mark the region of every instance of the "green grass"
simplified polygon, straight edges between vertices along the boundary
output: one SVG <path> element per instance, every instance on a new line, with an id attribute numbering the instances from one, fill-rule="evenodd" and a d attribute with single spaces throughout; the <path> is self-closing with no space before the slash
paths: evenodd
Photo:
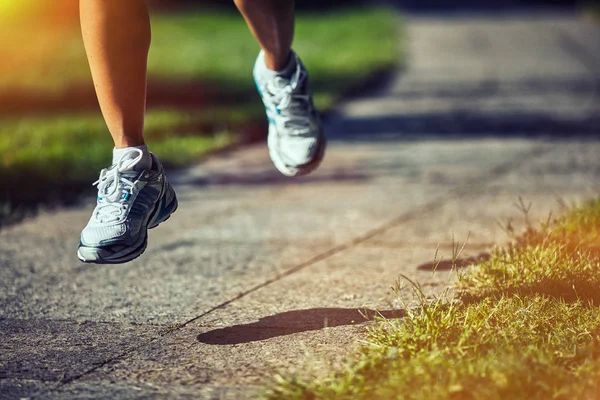
<path id="1" fill-rule="evenodd" d="M 265 120 L 263 108 L 254 88 L 251 70 L 259 48 L 239 14 L 215 11 L 200 13 L 165 13 L 152 16 L 153 40 L 149 61 L 149 85 L 159 85 L 173 96 L 173 104 L 149 109 L 146 123 L 147 139 L 152 150 L 167 164 L 181 166 L 194 162 L 210 151 L 243 140 L 246 131 Z M 0 116 L 0 225 L 18 218 L 39 204 L 60 204 L 76 199 L 79 193 L 92 193 L 91 182 L 95 180 L 100 169 L 109 163 L 112 145 L 106 128 L 97 110 L 38 115 Z M 377 7 L 338 10 L 332 13 L 299 15 L 297 21 L 295 47 L 310 71 L 317 105 L 321 110 L 327 109 L 349 88 L 376 72 L 395 66 L 400 60 L 397 16 L 389 10 Z M 81 88 L 88 96 L 95 96 L 78 27 L 64 27 L 55 31 L 53 35 L 34 24 L 25 29 L 15 29 L 9 24 L 1 27 L 0 31 L 10 32 L 10 43 L 0 43 L 8 61 L 0 67 L 0 94 L 31 93 L 59 97 L 73 88 Z M 178 94 L 189 88 L 200 92 L 191 104 Z M 13 26 L 26 22 L 12 21 Z"/>
<path id="2" fill-rule="evenodd" d="M 444 295 L 432 301 L 422 297 L 416 309 L 407 307 L 405 317 L 400 320 L 380 320 L 369 329 L 368 337 L 358 353 L 352 356 L 344 368 L 336 371 L 317 371 L 278 378 L 265 397 L 275 399 L 527 399 L 600 399 L 600 251 L 600 200 L 596 200 L 535 231 L 531 229 L 511 247 L 495 251 L 489 260 L 459 273 L 454 298 L 450 300 Z M 416 294 L 422 296 L 418 284 L 414 283 Z"/>
<path id="3" fill-rule="evenodd" d="M 2 157 L 0 167 L 0 225 L 17 221 L 42 206 L 68 205 L 76 202 L 82 194 L 94 194 L 91 184 L 97 177 L 99 170 L 110 164 L 112 146 L 102 118 L 98 115 L 83 114 L 51 117 L 31 117 L 23 119 L 4 120 L 0 125 L 0 153 Z M 147 118 L 147 143 L 170 166 L 183 166 L 195 161 L 210 152 L 225 147 L 238 139 L 228 130 L 199 135 L 194 126 L 200 117 L 178 111 L 149 111 Z M 173 127 L 178 127 L 176 134 L 172 132 Z"/>
<path id="4" fill-rule="evenodd" d="M 240 15 L 236 13 L 212 12 L 155 14 L 152 18 L 152 45 L 149 58 L 148 71 L 150 81 L 173 83 L 208 82 L 216 84 L 219 90 L 246 92 L 254 88 L 251 72 L 259 48 Z M 399 60 L 397 17 L 391 10 L 379 7 L 336 9 L 330 13 L 298 14 L 294 47 L 299 52 L 314 78 L 313 83 L 321 106 L 327 106 L 339 91 L 358 78 L 362 78 L 375 71 L 395 65 Z M 14 53 L 25 59 L 42 60 L 12 71 L 7 70 L 0 74 L 0 88 L 4 90 L 17 90 L 32 89 L 48 93 L 59 93 L 73 86 L 90 85 L 90 75 L 78 27 L 63 28 L 54 39 L 44 38 L 44 32 L 34 26 L 27 29 L 10 29 L 13 36 L 17 30 L 22 37 L 12 37 L 10 48 L 1 49 L 6 53 Z M 43 49 L 56 47 L 58 41 L 60 50 L 46 53 Z M 29 43 L 25 49 L 20 43 Z M 8 31 L 9 27 L 0 28 Z"/>

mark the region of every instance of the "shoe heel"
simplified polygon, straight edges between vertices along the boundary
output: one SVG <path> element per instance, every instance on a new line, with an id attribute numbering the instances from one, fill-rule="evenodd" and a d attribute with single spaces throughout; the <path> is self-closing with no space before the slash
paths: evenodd
<path id="1" fill-rule="evenodd" d="M 154 228 L 163 222 L 169 219 L 172 214 L 177 210 L 178 206 L 178 201 L 175 193 L 173 189 L 169 186 L 167 190 L 170 191 L 163 198 L 162 200 L 156 216 L 151 224 L 149 224 L 148 229 Z"/>

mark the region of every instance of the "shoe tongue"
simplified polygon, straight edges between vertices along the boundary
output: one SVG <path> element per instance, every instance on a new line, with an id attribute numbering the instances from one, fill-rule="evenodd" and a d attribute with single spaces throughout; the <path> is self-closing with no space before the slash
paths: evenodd
<path id="1" fill-rule="evenodd" d="M 124 162 L 120 170 L 122 176 L 132 181 L 134 181 L 139 177 L 140 173 L 132 169 L 138 163 L 132 163 L 132 166 L 127 165 L 127 162 Z M 108 195 L 104 196 L 107 200 L 114 201 L 118 201 L 123 197 L 123 193 L 119 190 L 115 190 L 115 192 Z M 118 185 L 120 183 L 116 180 L 111 180 L 105 190 L 110 193 L 114 185 Z M 111 168 L 118 168 L 114 164 Z M 129 169 L 124 169 L 124 167 Z"/>
<path id="2" fill-rule="evenodd" d="M 142 171 L 137 171 L 136 167 L 141 162 L 141 158 L 136 152 L 130 151 L 132 152 L 125 153 L 119 160 L 117 165 L 121 173 L 129 175 L 131 173 L 135 174 L 136 172 L 140 172 Z"/>
<path id="3" fill-rule="evenodd" d="M 289 85 L 291 81 L 289 78 L 285 78 L 280 76 L 278 76 L 274 79 L 273 79 L 271 83 L 273 87 L 278 89 L 282 89 Z"/>

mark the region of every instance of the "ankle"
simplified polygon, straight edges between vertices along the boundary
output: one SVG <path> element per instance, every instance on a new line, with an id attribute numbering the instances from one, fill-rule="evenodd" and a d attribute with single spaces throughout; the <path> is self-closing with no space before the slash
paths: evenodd
<path id="1" fill-rule="evenodd" d="M 278 73 L 283 71 L 291 64 L 293 60 L 292 51 L 288 50 L 286 53 L 282 53 L 278 54 L 270 52 L 264 51 L 264 63 L 265 67 L 271 71 Z"/>
<path id="2" fill-rule="evenodd" d="M 292 51 L 290 52 L 288 61 L 283 67 L 277 70 L 272 70 L 267 64 L 266 60 L 267 54 L 262 50 L 259 54 L 255 67 L 254 73 L 255 77 L 260 81 L 266 82 L 271 81 L 277 78 L 291 79 L 297 68 L 297 58 Z"/>
<path id="3" fill-rule="evenodd" d="M 115 140 L 115 144 L 114 148 L 118 150 L 123 149 L 135 147 L 140 147 L 145 146 L 145 142 L 143 138 L 130 138 L 124 137 L 118 140 Z"/>

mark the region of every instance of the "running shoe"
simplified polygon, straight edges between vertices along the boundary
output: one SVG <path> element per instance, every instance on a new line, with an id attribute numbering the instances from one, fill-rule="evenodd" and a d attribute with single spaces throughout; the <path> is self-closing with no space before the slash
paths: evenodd
<path id="1" fill-rule="evenodd" d="M 98 186 L 97 204 L 87 226 L 83 229 L 78 250 L 78 258 L 85 263 L 111 264 L 124 263 L 135 259 L 145 251 L 147 244 L 148 230 L 167 220 L 176 209 L 178 204 L 175 193 L 165 176 L 163 168 L 157 158 L 152 154 L 152 168 L 140 172 L 134 171 L 134 167 L 142 159 L 142 152 L 136 148 L 126 153 L 112 166 L 101 171 L 99 179 L 93 184 Z"/>
<path id="2" fill-rule="evenodd" d="M 279 76 L 272 79 L 265 79 L 260 72 L 264 65 L 264 54 L 262 50 L 254 66 L 254 79 L 260 95 L 265 106 L 269 124 L 268 137 L 268 147 L 270 156 L 276 168 L 284 175 L 292 177 L 308 174 L 319 166 L 324 156 L 326 145 L 326 140 L 318 113 L 314 106 L 308 80 L 308 72 L 296 54 L 292 53 L 295 63 L 295 70 L 289 79 Z"/>

